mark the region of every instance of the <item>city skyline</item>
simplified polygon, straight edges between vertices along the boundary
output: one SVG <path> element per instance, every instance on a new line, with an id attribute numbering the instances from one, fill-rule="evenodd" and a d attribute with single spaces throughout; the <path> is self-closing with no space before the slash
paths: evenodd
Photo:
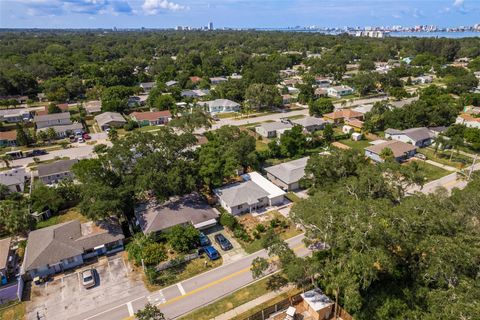
<path id="1" fill-rule="evenodd" d="M 210 27 L 210 21 L 217 28 L 281 28 L 299 26 L 340 27 L 345 26 L 385 26 L 400 25 L 404 26 L 427 25 L 435 25 L 442 27 L 470 26 L 480 23 L 480 1 L 466 0 L 413 1 L 409 0 L 363 0 L 359 1 L 347 0 L 266 0 L 261 2 L 250 0 L 128 0 L 2 0 L 0 4 L 0 28 L 123 28 L 173 28 L 177 26 Z"/>

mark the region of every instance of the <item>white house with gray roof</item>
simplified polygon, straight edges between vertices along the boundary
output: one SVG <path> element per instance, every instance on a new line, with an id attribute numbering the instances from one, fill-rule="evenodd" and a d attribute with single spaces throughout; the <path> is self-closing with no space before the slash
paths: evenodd
<path id="1" fill-rule="evenodd" d="M 23 192 L 26 180 L 28 176 L 24 167 L 15 168 L 7 171 L 0 172 L 0 184 L 7 186 L 11 192 Z"/>
<path id="2" fill-rule="evenodd" d="M 412 128 L 404 130 L 388 129 L 385 132 L 385 138 L 400 141 L 411 144 L 418 147 L 425 147 L 432 144 L 435 135 L 432 131 L 425 127 L 421 127 L 417 128 Z"/>
<path id="3" fill-rule="evenodd" d="M 293 124 L 302 126 L 305 130 L 309 132 L 313 132 L 324 128 L 327 122 L 322 119 L 323 118 L 311 117 L 306 117 L 304 118 L 296 119 L 291 121 Z"/>
<path id="4" fill-rule="evenodd" d="M 271 206 L 281 205 L 284 201 L 285 192 L 257 172 L 253 172 L 242 175 L 243 182 L 227 185 L 214 190 L 214 192 L 221 206 L 228 212 L 234 215 L 238 215 L 244 213 L 251 213 L 265 208 Z"/>
<path id="5" fill-rule="evenodd" d="M 43 183 L 48 185 L 53 184 L 57 184 L 62 180 L 68 178 L 73 177 L 71 169 L 74 164 L 79 161 L 76 159 L 72 159 L 70 160 L 60 160 L 52 163 L 42 164 L 38 165 L 38 177 Z"/>
<path id="6" fill-rule="evenodd" d="M 284 190 L 288 191 L 300 189 L 299 182 L 305 175 L 305 168 L 307 164 L 309 157 L 305 157 L 299 159 L 287 162 L 273 166 L 265 168 L 265 170 L 267 173 L 267 178 L 273 183 Z"/>
<path id="7" fill-rule="evenodd" d="M 112 218 L 96 223 L 93 222 L 81 223 L 77 220 L 67 222 L 36 230 L 29 233 L 21 273 L 33 279 L 37 276 L 43 277 L 77 267 L 83 264 L 86 259 L 105 254 L 117 252 L 123 250 L 123 242 L 124 236 L 121 228 L 117 220 Z"/>
<path id="8" fill-rule="evenodd" d="M 294 126 L 289 122 L 287 121 L 283 122 L 281 121 L 278 121 L 274 122 L 270 122 L 264 123 L 256 127 L 255 128 L 256 133 L 257 133 L 263 137 L 268 138 L 272 138 L 276 137 L 285 131 L 290 129 Z"/>
<path id="9" fill-rule="evenodd" d="M 35 116 L 34 119 L 35 124 L 37 129 L 47 128 L 57 126 L 65 125 L 69 125 L 72 123 L 70 119 L 70 113 L 68 112 L 61 112 L 63 113 L 58 113 L 50 114 Z"/>
<path id="10" fill-rule="evenodd" d="M 127 123 L 127 122 L 120 113 L 114 112 L 104 112 L 94 117 L 94 118 L 101 130 L 105 130 L 114 127 L 116 128 L 121 127 Z"/>
<path id="11" fill-rule="evenodd" d="M 239 112 L 240 110 L 240 106 L 241 105 L 236 102 L 226 99 L 218 99 L 214 100 L 202 102 L 199 102 L 199 105 L 206 107 L 206 111 L 212 114 L 222 113 L 233 112 Z"/>

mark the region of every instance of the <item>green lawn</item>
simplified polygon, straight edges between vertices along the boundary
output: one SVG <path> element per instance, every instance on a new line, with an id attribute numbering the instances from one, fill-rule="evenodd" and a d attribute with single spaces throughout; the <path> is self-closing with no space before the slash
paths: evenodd
<path id="1" fill-rule="evenodd" d="M 240 113 L 234 112 L 229 112 L 225 113 L 220 113 L 216 114 L 217 117 L 221 119 L 228 118 L 240 117 L 241 115 Z"/>
<path id="2" fill-rule="evenodd" d="M 64 213 L 53 216 L 46 220 L 40 221 L 36 224 L 36 229 L 38 229 L 48 227 L 57 224 L 78 219 L 81 223 L 89 221 L 86 217 L 81 214 L 77 208 L 73 208 L 71 209 L 70 209 Z"/>
<path id="3" fill-rule="evenodd" d="M 423 154 L 427 156 L 427 159 L 446 165 L 454 167 L 458 169 L 461 169 L 472 164 L 473 160 L 469 157 L 461 154 L 457 154 L 454 150 L 453 152 L 453 157 L 450 150 L 446 150 L 444 151 L 438 150 L 435 155 L 434 149 L 430 148 L 423 148 L 416 151 Z M 450 159 L 451 156 L 451 161 Z"/>
<path id="4" fill-rule="evenodd" d="M 422 161 L 416 161 L 419 167 L 421 172 L 424 174 L 426 179 L 425 182 L 429 182 L 435 180 L 436 180 L 451 173 L 451 172 L 446 170 L 430 164 Z M 411 166 L 411 163 L 407 164 Z"/>
<path id="5" fill-rule="evenodd" d="M 351 148 L 355 150 L 361 151 L 363 154 L 364 148 L 365 148 L 371 145 L 368 143 L 371 141 L 367 140 L 354 141 L 350 139 L 344 139 L 337 142 L 339 142 L 350 147 Z"/>
<path id="6" fill-rule="evenodd" d="M 263 151 L 268 150 L 268 145 L 265 141 L 261 140 L 258 140 L 257 138 L 256 143 L 256 151 Z"/>
<path id="7" fill-rule="evenodd" d="M 25 303 L 21 302 L 11 302 L 13 303 L 9 303 L 1 305 L 0 306 L 0 320 L 21 320 L 25 319 Z"/>
<path id="8" fill-rule="evenodd" d="M 293 202 L 296 203 L 296 202 L 300 202 L 302 199 L 296 195 L 296 194 L 292 192 L 288 192 L 286 195 L 287 199 L 288 199 Z"/>
<path id="9" fill-rule="evenodd" d="M 153 125 L 152 126 L 148 125 L 150 126 L 145 126 L 141 127 L 138 129 L 137 130 L 145 132 L 152 131 L 160 130 L 158 129 L 161 127 Z"/>

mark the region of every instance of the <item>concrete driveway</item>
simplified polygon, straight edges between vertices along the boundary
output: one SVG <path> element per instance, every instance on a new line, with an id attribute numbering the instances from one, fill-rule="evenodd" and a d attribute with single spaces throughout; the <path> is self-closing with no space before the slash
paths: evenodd
<path id="1" fill-rule="evenodd" d="M 218 225 L 203 231 L 204 234 L 208 236 L 212 244 L 218 251 L 221 255 L 223 259 L 223 264 L 227 264 L 234 261 L 241 259 L 247 255 L 239 243 L 224 230 L 223 226 Z M 232 243 L 233 249 L 226 251 L 222 250 L 219 245 L 215 242 L 214 235 L 221 233 Z"/>
<path id="2" fill-rule="evenodd" d="M 26 319 L 30 320 L 45 319 L 51 320 L 58 319 L 69 319 L 90 310 L 94 310 L 98 307 L 114 303 L 138 294 L 144 295 L 148 292 L 144 286 L 142 281 L 139 275 L 131 273 L 131 268 L 127 261 L 120 255 L 107 258 L 103 257 L 97 262 L 92 264 L 78 269 L 71 273 L 56 276 L 53 280 L 45 284 L 39 285 L 32 285 L 30 299 L 27 303 L 27 314 Z M 95 287 L 87 289 L 82 286 L 80 272 L 93 267 L 96 271 L 96 277 L 97 283 Z"/>

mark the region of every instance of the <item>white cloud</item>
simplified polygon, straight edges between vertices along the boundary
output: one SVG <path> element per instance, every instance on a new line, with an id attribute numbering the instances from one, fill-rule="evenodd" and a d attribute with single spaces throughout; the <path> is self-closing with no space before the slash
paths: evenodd
<path id="1" fill-rule="evenodd" d="M 453 4 L 454 7 L 459 7 L 463 6 L 464 2 L 464 0 L 455 0 Z"/>
<path id="2" fill-rule="evenodd" d="M 187 9 L 187 7 L 176 3 L 165 0 L 145 0 L 142 6 L 143 11 L 148 15 L 155 15 L 163 11 L 179 11 Z"/>

